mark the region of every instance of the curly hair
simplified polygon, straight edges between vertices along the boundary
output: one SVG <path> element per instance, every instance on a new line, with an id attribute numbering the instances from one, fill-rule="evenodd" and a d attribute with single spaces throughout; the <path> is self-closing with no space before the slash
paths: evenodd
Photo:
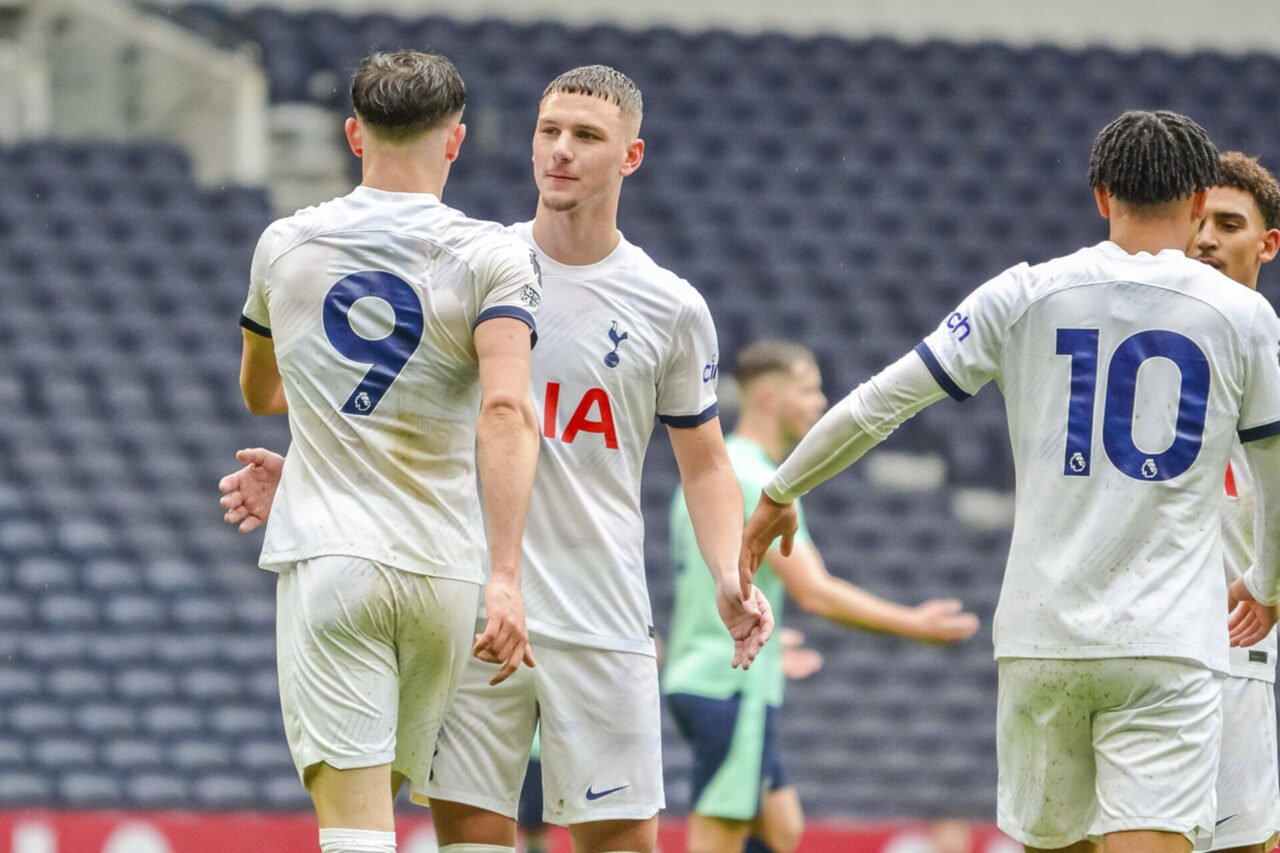
<path id="1" fill-rule="evenodd" d="M 1102 129 L 1095 140 L 1091 154 L 1088 176 L 1091 188 L 1105 187 L 1108 193 L 1121 201 L 1137 205 L 1158 205 L 1184 198 L 1218 183 L 1220 176 L 1219 153 L 1202 127 L 1186 116 L 1166 110 L 1146 111 L 1134 110 L 1125 112 Z"/>
<path id="2" fill-rule="evenodd" d="M 1236 188 L 1250 194 L 1256 203 L 1266 230 L 1280 228 L 1280 185 L 1274 175 L 1260 163 L 1257 157 L 1249 156 L 1237 151 L 1229 151 L 1221 155 L 1221 176 L 1216 185 Z"/>

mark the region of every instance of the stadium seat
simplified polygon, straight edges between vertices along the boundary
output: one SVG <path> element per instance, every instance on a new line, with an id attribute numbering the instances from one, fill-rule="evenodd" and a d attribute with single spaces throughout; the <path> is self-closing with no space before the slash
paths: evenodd
<path id="1" fill-rule="evenodd" d="M 200 4 L 176 16 L 208 38 L 258 41 L 273 102 L 304 101 L 345 110 L 345 70 L 371 46 L 431 46 L 456 57 L 472 91 L 472 136 L 449 185 L 450 201 L 474 214 L 525 220 L 533 213 L 527 149 L 531 103 L 549 77 L 575 63 L 605 60 L 634 74 L 646 92 L 647 163 L 629 182 L 620 222 L 626 235 L 702 289 L 717 319 L 723 367 L 752 339 L 771 334 L 800 339 L 817 351 L 833 401 L 917 342 L 975 286 L 1021 258 L 1046 259 L 1104 235 L 1083 180 L 1091 135 L 1120 108 L 1161 98 L 1190 111 L 1223 141 L 1280 161 L 1280 61 L 1273 56 L 1143 51 L 786 36 L 478 21 Z M 236 324 L 254 240 L 273 215 L 261 188 L 198 186 L 188 156 L 169 145 L 38 141 L 0 148 L 0 278 L 41 285 L 7 290 L 0 340 L 16 365 L 0 383 L 0 727 L 0 805 L 306 809 L 309 803 L 283 746 L 275 678 L 273 575 L 254 568 L 261 539 L 222 528 L 213 487 L 240 445 L 288 446 L 284 419 L 250 419 L 238 397 Z M 989 814 L 994 807 L 994 676 L 989 629 L 1009 534 L 968 529 L 949 509 L 957 488 L 1011 489 L 1014 474 L 997 390 L 960 406 L 944 401 L 890 438 L 892 449 L 944 455 L 948 474 L 939 493 L 898 498 L 848 473 L 805 499 L 810 527 L 834 572 L 905 602 L 955 594 L 988 620 L 979 638 L 946 652 L 850 633 L 790 608 L 786 616 L 827 656 L 824 671 L 791 686 L 784 726 L 788 765 L 811 814 Z M 659 626 L 667 620 L 672 585 L 665 543 L 667 505 L 678 481 L 666 439 L 659 435 L 645 469 L 646 569 Z M 52 746 L 34 756 L 32 744 L 89 741 L 94 764 L 65 776 Z M 172 744 L 208 742 L 219 767 L 159 765 Z M 668 788 L 678 790 L 690 766 L 668 730 Z M 953 742 L 940 757 L 938 731 Z"/>
<path id="2" fill-rule="evenodd" d="M 125 792 L 131 802 L 143 808 L 171 808 L 192 805 L 190 791 L 192 784 L 190 777 L 168 771 L 162 770 L 140 772 L 127 780 L 124 785 Z"/>
<path id="3" fill-rule="evenodd" d="M 165 745 L 155 740 L 142 738 L 117 738 L 105 744 L 102 749 L 102 756 L 107 766 L 118 771 L 129 773 L 144 769 L 158 769 L 168 764 Z"/>
<path id="4" fill-rule="evenodd" d="M 0 799 L 10 808 L 47 808 L 54 800 L 54 784 L 52 779 L 43 769 L 7 768 L 6 772 L 0 775 Z"/>
<path id="5" fill-rule="evenodd" d="M 211 809 L 257 809 L 261 807 L 256 777 L 238 769 L 233 772 L 213 772 L 208 768 L 200 768 L 198 777 L 192 789 L 195 802 L 200 808 Z"/>
<path id="6" fill-rule="evenodd" d="M 105 740 L 108 744 L 113 743 L 117 737 L 136 733 L 139 729 L 138 711 L 135 707 L 117 702 L 91 702 L 78 706 L 74 715 L 74 726 L 76 730 Z"/>

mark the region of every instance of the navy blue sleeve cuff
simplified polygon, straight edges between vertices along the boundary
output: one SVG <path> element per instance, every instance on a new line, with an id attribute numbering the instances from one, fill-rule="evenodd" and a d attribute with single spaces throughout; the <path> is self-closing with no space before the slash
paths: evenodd
<path id="1" fill-rule="evenodd" d="M 478 326 L 485 321 L 502 317 L 520 320 L 530 327 L 531 335 L 531 347 L 536 345 L 538 337 L 537 333 L 536 322 L 532 314 L 526 310 L 517 306 L 509 305 L 498 305 L 483 310 L 477 318 L 474 326 Z"/>
<path id="2" fill-rule="evenodd" d="M 1280 421 L 1237 431 L 1241 442 L 1245 443 L 1271 437 L 1276 435 L 1280 435 Z"/>
<path id="3" fill-rule="evenodd" d="M 263 337 L 272 338 L 272 330 L 268 327 L 262 325 L 242 314 L 240 318 L 239 325 L 243 328 L 248 330 Z"/>
<path id="4" fill-rule="evenodd" d="M 936 357 L 922 340 L 914 349 L 921 358 L 934 379 L 947 394 L 957 401 L 965 401 L 972 396 L 964 391 L 952 380 Z"/>
<path id="5" fill-rule="evenodd" d="M 681 415 L 675 416 L 658 414 L 658 420 L 666 426 L 674 428 L 693 428 L 705 423 L 718 415 L 718 403 L 714 402 L 700 413 L 693 415 Z"/>

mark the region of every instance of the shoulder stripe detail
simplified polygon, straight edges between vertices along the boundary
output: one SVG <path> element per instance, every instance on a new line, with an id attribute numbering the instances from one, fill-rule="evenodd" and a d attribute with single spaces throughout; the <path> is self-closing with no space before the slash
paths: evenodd
<path id="1" fill-rule="evenodd" d="M 963 402 L 972 396 L 961 389 L 947 373 L 925 342 L 922 341 L 914 348 L 935 380 L 944 391 L 955 400 Z"/>
<path id="2" fill-rule="evenodd" d="M 536 346 L 538 337 L 537 332 L 536 322 L 533 316 L 529 311 L 514 305 L 497 305 L 483 310 L 477 318 L 473 328 L 488 320 L 502 317 L 520 320 L 529 326 L 531 331 L 531 346 Z"/>
<path id="3" fill-rule="evenodd" d="M 260 324 L 248 317 L 242 314 L 239 321 L 239 325 L 243 328 L 248 330 L 263 337 L 272 338 L 272 330 L 268 327 Z"/>
<path id="4" fill-rule="evenodd" d="M 718 402 L 713 402 L 700 413 L 693 415 L 681 415 L 675 416 L 658 414 L 658 420 L 665 425 L 674 428 L 694 428 L 718 416 Z"/>
<path id="5" fill-rule="evenodd" d="M 1238 431 L 1238 435 L 1241 442 L 1245 443 L 1271 437 L 1276 435 L 1280 435 L 1280 421 L 1270 423 Z"/>

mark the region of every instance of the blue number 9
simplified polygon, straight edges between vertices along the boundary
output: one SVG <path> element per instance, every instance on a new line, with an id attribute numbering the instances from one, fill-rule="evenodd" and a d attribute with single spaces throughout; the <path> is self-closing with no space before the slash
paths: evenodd
<path id="1" fill-rule="evenodd" d="M 336 282 L 327 293 L 323 307 L 323 325 L 327 338 L 339 354 L 354 362 L 370 364 L 370 368 L 340 410 L 351 415 L 366 416 L 372 413 L 418 347 L 424 330 L 423 310 L 418 295 L 407 282 L 389 273 L 366 271 L 349 275 Z M 384 300 L 394 311 L 394 325 L 390 334 L 378 339 L 368 339 L 358 334 L 352 327 L 349 315 L 355 301 L 368 297 Z"/>

